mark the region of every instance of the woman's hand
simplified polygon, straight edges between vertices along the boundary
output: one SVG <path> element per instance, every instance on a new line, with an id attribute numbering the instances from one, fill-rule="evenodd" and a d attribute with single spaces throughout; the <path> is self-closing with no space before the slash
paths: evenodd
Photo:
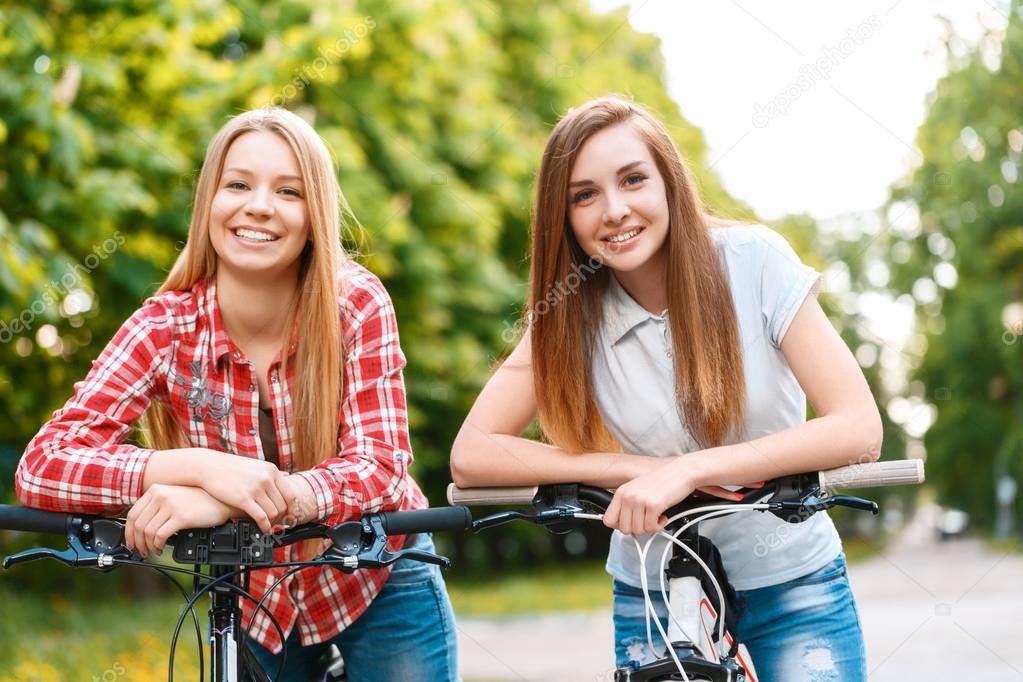
<path id="1" fill-rule="evenodd" d="M 312 486 L 304 477 L 286 474 L 283 479 L 283 484 L 287 489 L 285 499 L 294 499 L 294 503 L 290 504 L 284 517 L 277 521 L 291 527 L 316 521 L 318 520 L 318 508 L 316 494 Z"/>
<path id="2" fill-rule="evenodd" d="M 667 520 L 663 514 L 670 507 L 680 502 L 696 490 L 731 501 L 740 500 L 742 496 L 719 486 L 695 486 L 686 472 L 684 457 L 672 457 L 665 462 L 617 488 L 611 503 L 603 516 L 604 525 L 627 534 L 638 535 L 650 533 L 662 529 Z"/>
<path id="3" fill-rule="evenodd" d="M 285 518 L 297 502 L 297 488 L 286 481 L 287 475 L 270 462 L 231 455 L 218 453 L 219 456 L 211 457 L 205 462 L 200 484 L 202 489 L 225 505 L 239 510 L 254 521 L 264 533 L 270 533 L 273 523 Z"/>
<path id="4" fill-rule="evenodd" d="M 137 550 L 144 558 L 152 552 L 161 553 L 167 540 L 173 533 L 186 528 L 205 528 L 225 523 L 238 512 L 200 488 L 184 486 L 153 484 L 142 496 L 129 511 L 125 530 L 125 543 L 130 550 Z"/>

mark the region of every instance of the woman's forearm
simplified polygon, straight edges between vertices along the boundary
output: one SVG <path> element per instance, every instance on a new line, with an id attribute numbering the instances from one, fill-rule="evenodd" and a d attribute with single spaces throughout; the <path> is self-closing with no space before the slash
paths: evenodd
<path id="1" fill-rule="evenodd" d="M 882 430 L 879 417 L 875 420 L 870 416 L 859 418 L 836 414 L 818 417 L 800 425 L 744 443 L 717 447 L 691 453 L 679 458 L 674 465 L 697 486 L 737 484 L 769 479 L 789 474 L 809 472 L 874 461 L 879 459 L 882 441 Z"/>
<path id="2" fill-rule="evenodd" d="M 520 437 L 502 434 L 488 434 L 477 430 L 473 433 L 467 433 L 472 428 L 467 422 L 453 445 L 451 456 L 451 469 L 454 482 L 461 487 L 509 486 L 580 482 L 612 489 L 666 461 L 660 458 L 608 452 L 572 453 L 557 447 Z"/>
<path id="3" fill-rule="evenodd" d="M 143 481 L 143 493 L 155 484 L 176 485 L 198 487 L 202 488 L 205 475 L 212 466 L 220 462 L 220 458 L 229 457 L 235 459 L 234 455 L 204 448 L 179 448 L 181 449 L 157 450 L 151 455 L 145 469 Z"/>

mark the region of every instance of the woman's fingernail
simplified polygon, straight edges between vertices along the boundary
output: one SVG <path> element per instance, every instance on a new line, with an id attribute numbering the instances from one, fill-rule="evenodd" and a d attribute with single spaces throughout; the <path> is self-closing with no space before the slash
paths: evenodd
<path id="1" fill-rule="evenodd" d="M 736 492 L 732 494 L 734 499 L 738 501 L 740 501 L 744 499 L 744 495 L 740 493 Z"/>

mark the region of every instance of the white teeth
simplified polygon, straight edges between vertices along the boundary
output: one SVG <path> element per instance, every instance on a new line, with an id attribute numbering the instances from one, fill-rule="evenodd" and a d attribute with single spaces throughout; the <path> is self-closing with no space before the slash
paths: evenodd
<path id="1" fill-rule="evenodd" d="M 622 242 L 632 238 L 641 231 L 637 228 L 628 232 L 613 236 L 608 238 L 607 241 L 614 243 Z"/>
<path id="2" fill-rule="evenodd" d="M 278 238 L 266 233 L 240 228 L 235 231 L 235 234 L 247 240 L 268 242 L 270 241 L 274 241 Z"/>

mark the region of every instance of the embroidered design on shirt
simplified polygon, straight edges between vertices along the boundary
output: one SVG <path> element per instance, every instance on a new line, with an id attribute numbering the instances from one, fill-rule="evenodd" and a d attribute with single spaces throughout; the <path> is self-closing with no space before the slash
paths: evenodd
<path id="1" fill-rule="evenodd" d="M 232 404 L 228 396 L 219 392 L 212 392 L 200 362 L 194 360 L 188 364 L 191 374 L 190 387 L 186 389 L 185 396 L 186 403 L 191 411 L 191 421 L 196 422 L 202 422 L 208 420 L 217 428 L 219 439 L 219 445 L 227 452 L 235 454 L 225 437 L 227 417 L 232 412 Z M 176 382 L 184 385 L 185 380 L 178 376 Z"/>

